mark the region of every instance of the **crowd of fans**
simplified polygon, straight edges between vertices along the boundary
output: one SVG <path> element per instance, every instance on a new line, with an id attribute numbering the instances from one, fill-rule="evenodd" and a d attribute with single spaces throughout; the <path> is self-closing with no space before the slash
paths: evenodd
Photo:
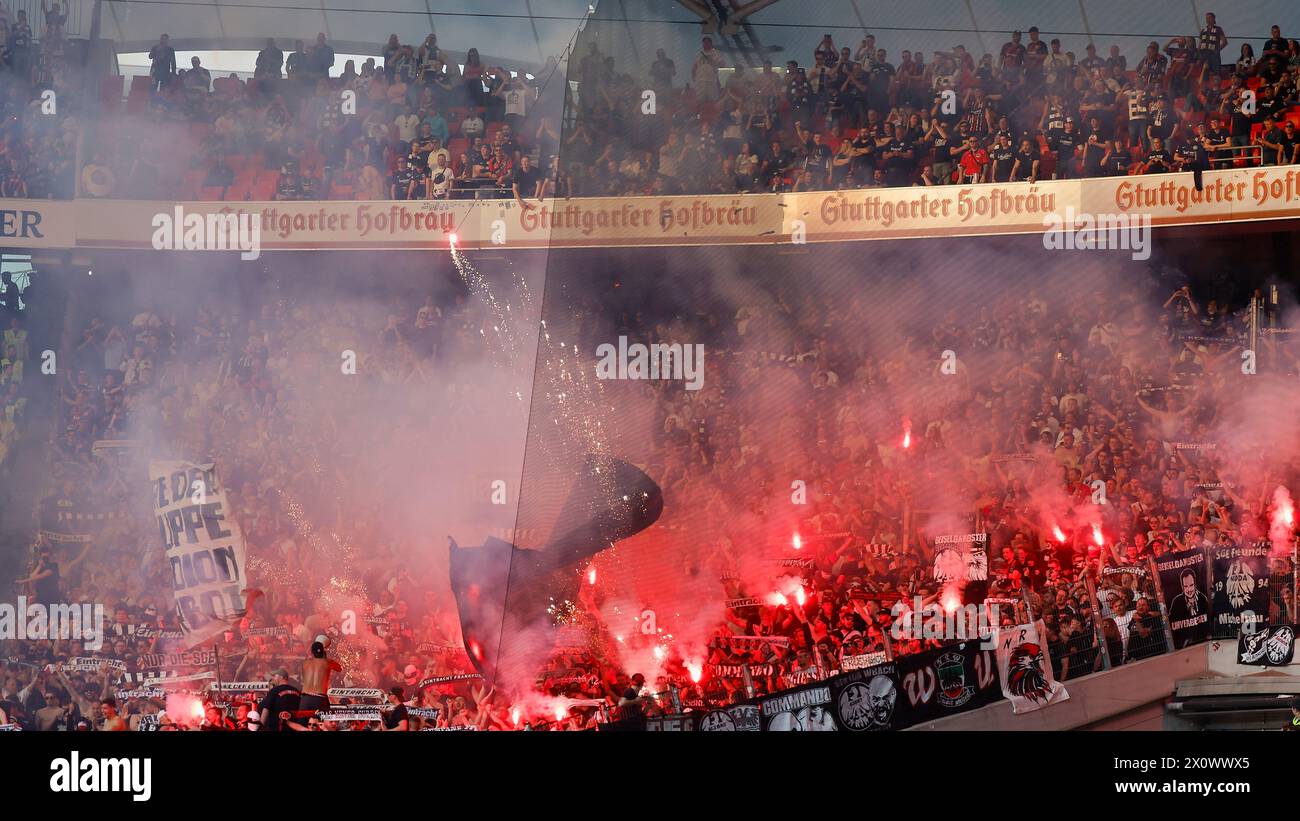
<path id="1" fill-rule="evenodd" d="M 723 612 L 704 646 L 670 651 L 647 679 L 602 627 L 603 588 L 589 584 L 567 618 L 582 637 L 552 652 L 531 695 L 490 691 L 470 679 L 453 602 L 399 546 L 370 549 L 355 567 L 366 608 L 367 661 L 346 657 L 337 684 L 381 689 L 394 706 L 383 721 L 324 721 L 292 710 L 293 682 L 317 635 L 338 637 L 337 618 L 312 597 L 338 567 L 305 532 L 296 499 L 335 499 L 344 465 L 388 434 L 302 424 L 308 387 L 321 381 L 321 344 L 344 337 L 378 340 L 362 370 L 380 384 L 455 383 L 422 424 L 452 426 L 482 404 L 473 375 L 455 373 L 456 354 L 481 347 L 487 307 L 471 296 L 398 305 L 381 325 L 347 305 L 263 300 L 254 310 L 203 305 L 186 314 L 148 307 L 90 319 L 60 380 L 58 421 L 49 446 L 53 487 L 36 512 L 39 528 L 19 590 L 37 600 L 105 602 L 113 625 L 101 650 L 74 640 L 21 641 L 0 652 L 0 722 L 36 729 L 444 729 L 584 728 L 617 714 L 697 709 L 761 695 L 832 674 L 851 657 L 898 657 L 935 647 L 936 640 L 893 635 L 895 603 L 944 601 L 952 590 L 936 580 L 927 486 L 937 474 L 972 492 L 969 531 L 987 534 L 987 595 L 1005 603 L 1004 619 L 1043 618 L 1054 671 L 1065 680 L 1169 650 L 1147 560 L 1190 545 L 1257 539 L 1267 532 L 1267 482 L 1244 483 L 1231 469 L 1242 456 L 1204 446 L 1239 362 L 1245 307 L 1198 301 L 1186 285 L 1172 289 L 1153 318 L 1137 284 L 1082 305 L 1033 290 L 994 294 L 969 324 L 949 314 L 886 350 L 828 335 L 870 314 L 865 296 L 840 301 L 793 292 L 774 305 L 746 305 L 699 331 L 726 365 L 698 392 L 651 384 L 658 434 L 651 473 L 664 489 L 667 509 L 702 510 L 726 536 L 683 555 L 691 572 L 718 576 L 726 600 L 761 599 Z M 1274 32 L 1260 56 L 1222 65 L 1223 35 L 1210 15 L 1202 35 L 1154 45 L 1132 73 L 1118 51 L 1076 59 L 1031 32 L 978 62 L 960 47 L 929 62 L 905 52 L 897 69 L 869 35 L 854 53 L 825 38 L 811 68 L 729 73 L 707 38 L 684 90 L 662 51 L 650 71 L 661 112 L 651 128 L 634 118 L 638 84 L 594 47 L 577 62 L 576 122 L 562 142 L 546 98 L 564 86 L 480 64 L 473 49 L 462 72 L 430 35 L 417 50 L 391 37 L 382 58 L 332 78 L 333 52 L 323 35 L 287 55 L 268 42 L 252 81 L 213 82 L 199 62 L 180 72 L 166 38 L 155 47 L 143 123 L 179 124 L 203 144 L 187 173 L 119 128 L 81 173 L 87 196 L 172 196 L 188 177 L 223 196 L 255 198 L 268 172 L 274 197 L 438 198 L 482 184 L 518 196 L 798 190 L 1168 170 L 1255 145 L 1266 163 L 1295 161 L 1294 127 L 1277 125 L 1296 99 L 1297 45 Z M 176 652 L 169 582 L 135 478 L 147 469 L 128 437 L 143 426 L 176 444 L 175 452 L 216 455 L 263 595 L 222 639 L 212 663 L 223 682 L 269 680 L 269 694 L 196 696 L 193 716 L 125 682 L 148 654 Z M 798 520 L 797 587 L 776 598 L 740 571 L 747 545 L 770 542 L 768 511 L 751 489 L 784 487 L 806 475 L 812 502 Z M 0 446 L 21 435 L 33 361 L 20 317 L 11 317 L 0 364 Z M 728 403 L 773 379 L 774 369 L 800 386 L 785 399 L 818 434 L 781 429 L 778 449 L 750 409 Z M 952 382 L 925 402 L 902 408 L 912 378 L 948 348 L 1008 363 Z M 313 508 L 310 518 L 336 541 L 389 545 L 377 514 Z M 57 539 L 60 512 L 101 513 L 90 541 Z M 1294 584 L 1275 584 L 1269 620 L 1295 623 Z M 38 86 L 14 76 L 8 103 L 36 106 Z M 61 121 L 54 151 L 77 144 L 76 117 Z M 48 141 L 5 138 L 11 164 L 26 144 L 38 155 Z M 1295 372 L 1296 357 L 1278 342 L 1273 367 Z M 30 110 L 13 129 L 48 128 Z M 1294 578 L 1289 558 L 1273 564 L 1276 579 Z M 1281 482 L 1296 466 L 1263 460 Z M 342 115 L 345 90 L 355 91 L 356 117 Z M 773 329 L 803 328 L 797 348 Z M 1254 90 L 1255 114 L 1243 109 L 1242 85 Z M 66 664 L 74 657 L 113 660 L 108 666 Z M 638 315 L 626 324 L 632 334 L 652 330 Z M 1109 503 L 1092 504 L 1099 480 Z"/>
<path id="2" fill-rule="evenodd" d="M 56 2 L 48 7 L 42 4 L 45 22 L 38 42 L 24 10 L 11 17 L 7 5 L 0 3 L 0 197 L 69 199 L 73 196 L 77 171 L 77 153 L 81 130 L 81 69 L 84 41 L 69 40 L 65 35 L 66 11 Z"/>
<path id="3" fill-rule="evenodd" d="M 557 153 L 564 80 L 552 59 L 538 75 L 482 63 L 476 48 L 469 49 L 463 67 L 448 56 L 432 33 L 416 48 L 392 35 L 379 58 L 337 66 L 334 50 L 321 33 L 309 47 L 298 41 L 287 55 L 271 38 L 258 54 L 254 76 L 246 81 L 234 74 L 214 80 L 197 56 L 180 68 L 166 34 L 151 50 L 149 83 L 133 85 L 122 114 L 119 88 L 110 80 L 98 155 L 91 158 L 94 180 L 82 190 L 95 197 L 242 199 L 441 199 L 487 195 L 532 198 L 547 194 L 547 171 Z"/>
<path id="4" fill-rule="evenodd" d="M 561 192 L 566 195 L 690 194 L 817 190 L 1095 177 L 1295 162 L 1300 45 L 1274 26 L 1257 59 L 1248 43 L 1235 63 L 1223 52 L 1229 40 L 1211 12 L 1199 34 L 1150 43 L 1143 57 L 1132 67 L 1116 45 L 1103 57 L 1091 43 L 1081 55 L 1030 27 L 1027 42 L 1019 30 L 994 54 L 975 55 L 960 45 L 932 56 L 902 48 L 896 63 L 871 33 L 851 48 L 826 35 L 815 49 L 810 66 L 790 59 L 783 69 L 768 61 L 758 70 L 730 64 L 708 37 L 686 72 L 661 50 L 645 76 L 620 75 L 594 42 L 577 63 L 577 124 L 564 137 Z M 643 85 L 655 90 L 659 116 L 646 119 L 639 110 Z"/>
<path id="5" fill-rule="evenodd" d="M 417 48 L 392 35 L 378 58 L 340 66 L 324 34 L 287 52 L 271 39 L 258 54 L 253 78 L 214 77 L 196 56 L 180 67 L 166 35 L 150 50 L 150 75 L 135 79 L 124 102 L 120 77 L 108 78 L 95 127 L 95 149 L 84 153 L 80 194 L 93 197 L 253 200 L 286 199 L 440 199 L 466 197 L 614 196 L 792 191 L 1052 179 L 1295 163 L 1300 142 L 1300 45 L 1274 27 L 1258 51 L 1244 42 L 1237 60 L 1225 53 L 1228 37 L 1210 12 L 1200 33 L 1150 43 L 1134 66 L 1116 45 L 1104 56 L 1090 43 L 1081 55 L 1030 27 L 1027 40 L 1017 30 L 996 54 L 975 55 L 960 45 L 930 57 L 903 48 L 896 63 L 870 33 L 851 48 L 826 35 L 807 64 L 732 66 L 708 37 L 686 73 L 661 49 L 644 77 L 621 72 L 596 43 L 571 61 L 568 79 L 551 59 L 539 73 L 484 64 L 473 47 L 460 63 L 430 33 Z M 3 64 L 22 84 L 6 101 L 11 106 L 38 106 L 40 89 L 73 90 L 70 44 L 50 22 L 38 47 L 21 19 L 10 27 Z M 67 196 L 74 179 L 76 122 L 58 134 L 16 143 L 0 190 L 6 196 Z M 653 113 L 643 111 L 647 86 L 656 93 Z"/>
<path id="6" fill-rule="evenodd" d="M 948 314 L 885 357 L 825 335 L 866 309 L 859 298 L 843 302 L 791 295 L 773 306 L 745 305 L 715 330 L 717 369 L 698 393 L 649 382 L 659 430 L 649 471 L 663 487 L 668 511 L 695 511 L 718 529 L 709 543 L 667 534 L 690 577 L 717 575 L 720 601 L 758 597 L 761 603 L 719 610 L 716 631 L 701 646 L 672 648 L 647 676 L 619 661 L 658 642 L 658 636 L 611 636 L 602 585 L 586 585 L 566 616 L 568 635 L 550 655 L 531 694 L 491 692 L 472 679 L 428 681 L 473 672 L 460 643 L 456 607 L 429 566 L 389 542 L 375 512 L 316 506 L 310 513 L 320 532 L 372 546 L 354 567 L 366 597 L 367 662 L 348 661 L 335 685 L 381 688 L 414 728 L 585 728 L 610 718 L 724 704 L 826 677 L 855 657 L 896 658 L 943 642 L 892 633 L 894 603 L 944 603 L 954 589 L 936 581 L 932 498 L 937 474 L 971 490 L 970 530 L 987 534 L 987 595 L 1001 604 L 1003 622 L 1042 617 L 1053 667 L 1063 681 L 1168 650 L 1164 622 L 1146 560 L 1186 546 L 1258 539 L 1267 532 L 1268 501 L 1225 466 L 1236 455 L 1203 446 L 1236 367 L 1244 312 L 1197 301 L 1186 286 L 1172 291 L 1156 321 L 1144 316 L 1147 293 L 1137 285 L 1091 305 L 1056 303 L 1036 291 L 996 295 L 969 326 Z M 45 529 L 64 510 L 111 512 L 88 543 L 38 536 L 20 590 L 42 601 L 103 601 L 113 626 L 101 651 L 75 641 L 25 641 L 6 648 L 0 707 L 13 722 L 45 729 L 110 729 L 159 722 L 180 729 L 220 729 L 228 723 L 287 729 L 377 729 L 387 721 L 330 722 L 279 709 L 316 635 L 338 636 L 338 617 L 313 596 L 337 571 L 338 556 L 303 531 L 295 499 L 330 499 L 343 487 L 342 466 L 383 445 L 388 430 L 357 436 L 340 414 L 332 439 L 304 420 L 306 387 L 325 377 L 308 354 L 325 339 L 379 337 L 363 368 L 382 386 L 430 380 L 457 386 L 440 405 L 420 408 L 431 426 L 455 426 L 491 398 L 474 394 L 475 378 L 447 364 L 479 344 L 487 315 L 480 300 L 462 297 L 396 306 L 384 325 L 367 326 L 360 311 L 268 301 L 255 311 L 198 307 L 191 315 L 138 313 L 91 318 L 61 388 L 61 414 L 51 446 L 53 488 L 36 513 Z M 176 444 L 177 452 L 216 454 L 250 555 L 253 584 L 265 595 L 218 644 L 219 656 L 187 671 L 218 669 L 222 681 L 271 680 L 273 694 L 214 696 L 192 715 L 117 678 L 143 670 L 144 653 L 176 651 L 177 640 L 138 628 L 176 629 L 165 562 L 157 560 L 153 515 L 130 477 L 145 475 L 144 455 L 120 440 L 142 423 Z M 776 515 L 748 489 L 782 487 L 788 475 L 807 476 L 810 502 L 793 525 L 803 544 L 778 553 L 807 563 L 781 572 L 799 581 L 780 601 L 744 571 L 746 551 L 769 541 Z M 911 440 L 902 447 L 897 403 L 936 345 L 1022 363 L 954 381 L 929 404 L 910 408 Z M 784 399 L 811 419 L 786 418 L 775 432 L 722 396 L 740 397 L 766 381 L 794 377 L 802 387 Z M 1294 622 L 1290 559 L 1275 559 L 1270 620 Z M 808 344 L 775 358 L 760 354 L 786 323 L 809 327 Z M 67 670 L 59 664 L 78 657 L 114 659 L 115 667 Z M 5 336 L 15 362 L 28 360 L 18 324 Z M 1295 371 L 1294 354 L 1278 344 L 1274 368 Z M 1296 466 L 1273 459 L 1264 463 L 1284 482 Z M 1098 479 L 1105 484 L 1108 505 L 1092 504 Z M 815 440 L 788 426 L 816 424 Z"/>

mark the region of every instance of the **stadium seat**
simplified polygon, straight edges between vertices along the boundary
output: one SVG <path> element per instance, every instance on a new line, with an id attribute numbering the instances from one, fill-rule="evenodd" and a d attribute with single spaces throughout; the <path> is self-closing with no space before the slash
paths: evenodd
<path id="1" fill-rule="evenodd" d="M 219 77 L 213 80 L 212 86 L 212 90 L 214 94 L 226 97 L 234 97 L 239 95 L 242 89 L 243 85 L 237 78 L 223 77 Z"/>
<path id="2" fill-rule="evenodd" d="M 257 173 L 250 191 L 252 199 L 258 201 L 267 201 L 273 198 L 278 183 L 279 175 L 278 171 L 270 170 L 264 170 Z"/>
<path id="3" fill-rule="evenodd" d="M 139 92 L 133 87 L 127 98 L 126 105 L 126 113 L 133 115 L 143 114 L 148 111 L 151 98 L 149 92 Z"/>
<path id="4" fill-rule="evenodd" d="M 200 195 L 199 199 L 203 201 L 221 201 L 223 198 L 223 188 L 216 186 L 203 186 L 200 191 Z"/>
<path id="5" fill-rule="evenodd" d="M 111 110 L 115 113 L 121 105 L 124 94 L 124 78 L 119 74 L 102 79 L 100 87 L 101 104 L 113 106 Z"/>
<path id="6" fill-rule="evenodd" d="M 182 179 L 180 189 L 177 193 L 178 197 L 185 200 L 195 200 L 199 199 L 203 181 L 206 173 L 201 170 L 194 170 L 186 173 Z"/>

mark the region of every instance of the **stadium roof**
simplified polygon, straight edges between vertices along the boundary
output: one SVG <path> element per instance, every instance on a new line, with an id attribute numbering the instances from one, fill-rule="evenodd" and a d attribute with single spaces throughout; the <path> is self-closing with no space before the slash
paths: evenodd
<path id="1" fill-rule="evenodd" d="M 103 0 L 101 36 L 114 40 L 118 52 L 143 51 L 166 31 L 179 49 L 258 48 L 272 35 L 286 51 L 295 39 L 311 40 L 323 31 L 340 53 L 375 54 L 393 32 L 405 43 L 418 44 L 430 30 L 437 32 L 441 46 L 456 56 L 475 46 L 488 62 L 515 68 L 543 64 L 548 56 L 561 57 L 589 15 L 605 53 L 615 55 L 621 70 L 645 69 L 654 58 L 654 48 L 663 47 L 677 60 L 692 60 L 701 34 L 701 9 L 757 7 L 737 35 L 715 38 L 738 59 L 755 65 L 766 55 L 779 65 L 791 57 L 805 64 L 824 32 L 832 34 L 837 45 L 856 46 L 865 30 L 874 33 L 893 60 L 903 48 L 931 53 L 961 43 L 974 53 L 996 52 L 1010 30 L 1038 25 L 1045 40 L 1059 35 L 1065 49 L 1081 54 L 1090 41 L 1101 50 L 1119 44 L 1133 65 L 1148 42 L 1196 32 L 1206 11 L 1216 10 L 1232 42 L 1223 56 L 1234 60 L 1243 38 L 1258 46 L 1275 22 L 1287 37 L 1300 36 L 1300 5 L 1290 0 L 1267 0 L 1214 4 L 1201 0 L 1171 0 L 1137 5 L 1129 0 L 1082 0 L 1050 4 L 1001 0 L 915 0 L 888 4 L 864 0 L 470 0 Z M 69 33 L 83 36 L 89 33 L 91 0 L 73 1 Z"/>
<path id="2" fill-rule="evenodd" d="M 459 57 L 470 47 L 477 48 L 487 64 L 500 63 L 512 67 L 544 64 L 548 56 L 560 57 L 587 16 L 588 0 L 306 0 L 107 0 L 103 1 L 100 36 L 114 41 L 117 52 L 146 51 L 165 32 L 179 50 L 262 48 L 267 37 L 275 37 L 282 49 L 290 50 L 296 38 L 311 43 L 318 33 L 325 33 L 338 53 L 377 54 L 392 33 L 402 42 L 418 46 L 429 32 L 437 32 L 440 47 Z M 90 12 L 84 9 L 69 20 L 72 35 L 89 34 Z"/>

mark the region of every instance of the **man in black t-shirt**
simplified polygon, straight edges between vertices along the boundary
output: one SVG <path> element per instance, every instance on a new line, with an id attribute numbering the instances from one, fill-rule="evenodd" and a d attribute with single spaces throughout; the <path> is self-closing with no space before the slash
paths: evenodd
<path id="1" fill-rule="evenodd" d="M 540 198 L 539 184 L 543 178 L 542 171 L 531 164 L 531 157 L 527 154 L 522 154 L 519 163 L 515 168 L 512 175 L 512 192 L 517 203 L 523 208 L 528 209 L 533 207 L 523 200 L 527 197 Z"/>
<path id="2" fill-rule="evenodd" d="M 852 172 L 855 179 L 860 182 L 871 179 L 875 162 L 875 143 L 865 129 L 859 129 L 852 142 Z M 935 165 L 939 164 L 937 147 Z"/>
<path id="3" fill-rule="evenodd" d="M 950 125 L 935 117 L 931 122 L 930 130 L 923 139 L 929 142 L 933 151 L 932 171 L 938 184 L 950 184 L 953 167 L 952 149 L 957 142 L 952 134 Z"/>
<path id="4" fill-rule="evenodd" d="M 423 185 L 423 177 L 418 168 L 412 166 L 406 157 L 399 157 L 397 167 L 390 180 L 390 198 L 396 200 L 408 200 L 417 198 Z"/>
<path id="5" fill-rule="evenodd" d="M 409 731 L 409 715 L 407 707 L 403 703 L 404 690 L 401 686 L 395 686 L 388 692 L 388 702 L 395 706 L 390 710 L 382 715 L 381 731 Z"/>
<path id="6" fill-rule="evenodd" d="M 261 715 L 261 731 L 282 731 L 281 712 L 292 712 L 298 709 L 301 693 L 289 683 L 288 671 L 282 668 L 271 673 L 270 681 L 272 686 L 257 707 Z"/>
<path id="7" fill-rule="evenodd" d="M 1168 100 L 1163 97 L 1156 97 L 1150 112 L 1147 130 L 1148 139 L 1153 143 L 1157 139 L 1168 145 L 1177 132 L 1177 118 L 1170 108 Z"/>
<path id="8" fill-rule="evenodd" d="M 884 162 L 886 185 L 892 187 L 901 187 L 910 185 L 914 169 L 913 161 L 915 152 L 912 143 L 906 140 L 904 127 L 900 124 L 895 126 L 893 139 L 884 147 L 881 155 Z"/>
<path id="9" fill-rule="evenodd" d="M 1069 179 L 1075 176 L 1074 164 L 1077 151 L 1082 141 L 1073 117 L 1066 117 L 1065 130 L 1049 143 L 1056 154 L 1056 166 L 1054 174 L 1056 179 Z"/>
<path id="10" fill-rule="evenodd" d="M 1163 173 L 1171 172 L 1172 158 L 1164 146 L 1162 141 L 1157 138 L 1152 143 L 1152 147 L 1146 157 L 1142 172 L 1146 174 Z"/>
<path id="11" fill-rule="evenodd" d="M 1248 144 L 1252 123 L 1252 117 L 1244 111 L 1244 106 L 1247 99 L 1244 79 L 1241 75 L 1233 74 L 1231 87 L 1223 93 L 1220 109 L 1221 113 L 1229 115 L 1229 130 L 1232 146 L 1243 146 Z"/>
<path id="12" fill-rule="evenodd" d="M 1297 160 L 1297 147 L 1300 143 L 1300 138 L 1294 122 L 1289 120 L 1284 124 L 1282 137 L 1279 143 L 1279 164 L 1295 164 Z"/>
<path id="13" fill-rule="evenodd" d="M 823 143 L 819 132 L 813 132 L 805 144 L 806 154 L 804 164 L 804 170 L 810 173 L 815 184 L 820 187 L 826 186 L 832 157 L 832 152 L 829 146 Z"/>
<path id="14" fill-rule="evenodd" d="M 1040 159 L 1039 152 L 1032 139 L 1027 137 L 1021 140 L 1020 146 L 1015 154 L 1015 164 L 1013 168 L 1013 180 L 1037 182 Z"/>
<path id="15" fill-rule="evenodd" d="M 989 155 L 992 166 L 992 182 L 1012 182 L 1012 173 L 1016 159 L 1016 153 L 1011 144 L 1010 139 L 1006 134 L 1001 134 L 989 151 Z"/>
<path id="16" fill-rule="evenodd" d="M 1095 132 L 1089 135 L 1083 150 L 1083 174 L 1088 177 L 1097 177 L 1105 175 L 1102 162 L 1107 152 L 1107 143 Z"/>

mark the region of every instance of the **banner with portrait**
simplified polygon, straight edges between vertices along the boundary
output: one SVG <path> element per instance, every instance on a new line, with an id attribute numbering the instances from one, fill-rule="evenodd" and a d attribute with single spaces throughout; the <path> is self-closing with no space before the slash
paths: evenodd
<path id="1" fill-rule="evenodd" d="M 1155 560 L 1160 588 L 1168 613 L 1175 649 L 1180 649 L 1205 640 L 1209 631 L 1210 601 L 1205 592 L 1206 580 L 1206 551 L 1200 547 L 1174 552 Z"/>
<path id="2" fill-rule="evenodd" d="M 833 716 L 839 729 L 853 732 L 895 729 L 895 711 L 898 704 L 900 688 L 897 665 L 891 661 L 846 672 L 833 678 L 827 682 L 830 689 Z"/>

